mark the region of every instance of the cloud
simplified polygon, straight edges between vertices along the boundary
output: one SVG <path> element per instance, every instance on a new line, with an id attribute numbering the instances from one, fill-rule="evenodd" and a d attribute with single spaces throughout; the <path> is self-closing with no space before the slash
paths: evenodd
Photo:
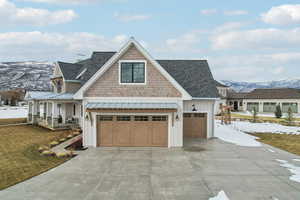
<path id="1" fill-rule="evenodd" d="M 204 9 L 199 12 L 203 15 L 212 15 L 217 13 L 218 12 L 217 9 Z"/>
<path id="2" fill-rule="evenodd" d="M 267 12 L 262 14 L 262 19 L 265 23 L 279 25 L 299 24 L 300 24 L 300 4 L 294 4 L 296 5 L 288 4 L 287 5 L 283 5 L 275 7 L 273 7 Z"/>
<path id="3" fill-rule="evenodd" d="M 85 4 L 101 2 L 106 1 L 104 0 L 21 0 L 23 1 L 39 3 L 43 3 L 56 4 Z"/>
<path id="4" fill-rule="evenodd" d="M 248 14 L 248 11 L 244 10 L 227 10 L 229 11 L 224 11 L 224 15 L 231 16 L 241 15 L 245 15 Z"/>
<path id="5" fill-rule="evenodd" d="M 287 78 L 290 74 L 288 73 L 297 67 L 300 60 L 300 52 L 288 52 L 286 53 L 263 54 L 241 55 L 212 56 L 207 57 L 208 60 L 213 72 L 216 79 L 223 80 L 238 80 L 259 81 L 268 79 L 273 80 Z"/>
<path id="6" fill-rule="evenodd" d="M 245 23 L 239 22 L 229 22 L 225 23 L 219 26 L 214 29 L 214 32 L 222 32 L 222 33 L 227 31 L 231 31 L 237 29 L 238 29 L 245 25 Z"/>
<path id="7" fill-rule="evenodd" d="M 34 60 L 45 60 L 54 61 L 61 60 L 66 61 L 70 60 L 73 61 L 77 59 L 77 54 L 83 54 L 89 56 L 92 51 L 110 51 L 119 49 L 122 44 L 127 41 L 128 37 L 124 35 L 116 35 L 115 37 L 109 38 L 99 35 L 84 32 L 72 33 L 45 33 L 37 31 L 32 32 L 16 32 L 0 33 L 0 60 L 3 61 Z"/>
<path id="8" fill-rule="evenodd" d="M 248 49 L 256 50 L 263 49 L 267 50 L 276 49 L 299 48 L 300 42 L 300 28 L 285 30 L 271 28 L 269 29 L 257 29 L 241 31 L 240 30 L 236 31 L 223 32 L 213 35 L 211 39 L 212 41 L 212 47 L 214 50 L 231 49 Z"/>
<path id="9" fill-rule="evenodd" d="M 44 9 L 28 8 L 30 7 L 24 8 L 17 8 L 16 5 L 6 0 L 0 0 L 0 24 L 13 24 L 30 25 L 41 26 L 55 24 L 61 24 L 69 22 L 76 18 L 77 16 L 73 10 L 67 10 L 51 11 Z"/>
<path id="10" fill-rule="evenodd" d="M 122 22 L 129 22 L 138 21 L 142 21 L 146 20 L 150 18 L 150 15 L 139 14 L 135 15 L 129 14 L 131 15 L 127 14 L 123 14 L 115 13 L 114 16 L 116 19 Z"/>

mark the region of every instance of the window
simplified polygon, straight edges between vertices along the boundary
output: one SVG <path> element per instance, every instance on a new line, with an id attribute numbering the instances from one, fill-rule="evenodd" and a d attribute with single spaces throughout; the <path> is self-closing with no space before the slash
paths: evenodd
<path id="1" fill-rule="evenodd" d="M 148 121 L 148 116 L 135 116 L 134 119 L 136 121 Z"/>
<path id="2" fill-rule="evenodd" d="M 131 119 L 131 117 L 129 116 L 117 116 L 117 121 L 130 121 Z"/>
<path id="3" fill-rule="evenodd" d="M 184 115 L 182 116 L 189 118 L 191 117 L 191 114 L 189 113 L 184 113 Z"/>
<path id="4" fill-rule="evenodd" d="M 152 116 L 152 121 L 167 121 L 167 116 Z"/>
<path id="5" fill-rule="evenodd" d="M 113 120 L 113 116 L 100 116 L 100 119 L 98 120 L 103 121 L 112 121 Z"/>
<path id="6" fill-rule="evenodd" d="M 76 105 L 74 103 L 73 108 L 73 116 L 76 116 Z"/>
<path id="7" fill-rule="evenodd" d="M 120 72 L 121 70 L 120 77 L 120 82 L 123 83 L 145 83 L 145 63 L 143 62 L 123 62 L 121 63 Z"/>
<path id="8" fill-rule="evenodd" d="M 62 89 L 62 84 L 61 80 L 58 80 L 57 83 L 56 88 L 57 86 L 57 93 L 61 93 Z"/>
<path id="9" fill-rule="evenodd" d="M 202 118 L 206 116 L 205 115 L 204 113 L 196 113 L 195 112 L 194 117 L 198 118 Z"/>

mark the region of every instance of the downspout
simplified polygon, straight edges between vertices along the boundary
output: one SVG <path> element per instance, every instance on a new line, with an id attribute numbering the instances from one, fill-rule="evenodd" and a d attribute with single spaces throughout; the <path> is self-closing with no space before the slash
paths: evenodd
<path id="1" fill-rule="evenodd" d="M 212 108 L 212 124 L 213 122 L 212 127 L 212 138 L 215 137 L 215 131 L 214 133 L 215 129 L 215 105 L 216 101 L 213 101 Z"/>

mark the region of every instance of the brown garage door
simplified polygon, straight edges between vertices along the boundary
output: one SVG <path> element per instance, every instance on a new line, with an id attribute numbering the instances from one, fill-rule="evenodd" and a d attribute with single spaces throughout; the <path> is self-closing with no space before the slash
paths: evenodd
<path id="1" fill-rule="evenodd" d="M 200 138 L 207 138 L 207 114 L 203 113 L 184 113 L 183 124 L 183 129 L 184 133 L 183 133 L 185 137 Z"/>
<path id="2" fill-rule="evenodd" d="M 97 117 L 97 138 L 98 146 L 118 146 L 131 147 L 164 147 L 168 145 L 168 116 L 131 116 L 127 115 L 117 116 L 111 116 L 103 115 Z"/>

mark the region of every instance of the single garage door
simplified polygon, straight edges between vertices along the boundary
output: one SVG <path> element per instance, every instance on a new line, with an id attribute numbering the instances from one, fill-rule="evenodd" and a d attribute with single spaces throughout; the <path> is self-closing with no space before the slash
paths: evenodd
<path id="1" fill-rule="evenodd" d="M 164 147 L 168 146 L 168 116 L 136 116 L 124 115 L 114 116 L 102 115 L 97 117 L 97 138 L 98 146 L 108 146 L 131 147 Z"/>
<path id="2" fill-rule="evenodd" d="M 183 124 L 183 129 L 184 133 L 183 133 L 185 137 L 200 138 L 207 138 L 207 114 L 203 113 L 184 113 Z"/>

